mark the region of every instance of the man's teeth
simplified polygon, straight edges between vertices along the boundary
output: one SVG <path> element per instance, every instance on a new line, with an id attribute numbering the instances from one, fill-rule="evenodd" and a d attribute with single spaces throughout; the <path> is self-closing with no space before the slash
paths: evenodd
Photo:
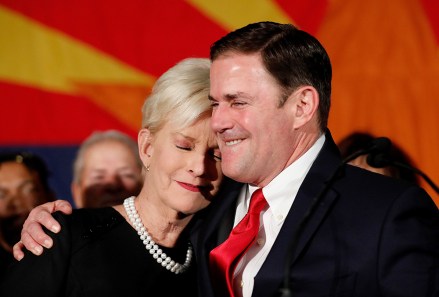
<path id="1" fill-rule="evenodd" d="M 234 145 L 242 141 L 243 140 L 234 140 L 232 141 L 228 141 L 224 143 L 228 146 Z"/>

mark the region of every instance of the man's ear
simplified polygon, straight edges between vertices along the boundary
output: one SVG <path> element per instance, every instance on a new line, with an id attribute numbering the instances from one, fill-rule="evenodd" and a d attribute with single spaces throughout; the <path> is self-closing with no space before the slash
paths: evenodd
<path id="1" fill-rule="evenodd" d="M 290 98 L 294 103 L 294 115 L 295 119 L 294 124 L 294 129 L 299 129 L 305 125 L 313 119 L 317 122 L 317 112 L 319 104 L 319 96 L 315 88 L 308 86 L 303 86 L 296 90 L 291 96 L 294 96 L 294 98 Z"/>
<path id="2" fill-rule="evenodd" d="M 153 150 L 152 139 L 152 134 L 148 128 L 144 128 L 139 131 L 138 135 L 139 155 L 141 160 L 145 167 L 149 168 L 148 167 L 150 164 L 150 159 L 153 154 L 154 148 Z"/>

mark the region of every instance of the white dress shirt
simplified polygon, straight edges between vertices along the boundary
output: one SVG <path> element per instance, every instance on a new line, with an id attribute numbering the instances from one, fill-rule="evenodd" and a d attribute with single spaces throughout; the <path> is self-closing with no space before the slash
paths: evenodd
<path id="1" fill-rule="evenodd" d="M 235 270 L 233 283 L 236 296 L 251 297 L 254 285 L 254 278 L 262 266 L 280 231 L 286 217 L 293 203 L 299 189 L 310 168 L 324 144 L 325 138 L 323 134 L 307 152 L 285 169 L 268 184 L 263 190 L 264 196 L 268 203 L 268 208 L 261 213 L 260 229 L 255 242 L 241 259 Z M 239 197 L 234 223 L 235 227 L 242 219 L 248 211 L 251 194 L 258 188 L 248 185 L 242 191 Z"/>

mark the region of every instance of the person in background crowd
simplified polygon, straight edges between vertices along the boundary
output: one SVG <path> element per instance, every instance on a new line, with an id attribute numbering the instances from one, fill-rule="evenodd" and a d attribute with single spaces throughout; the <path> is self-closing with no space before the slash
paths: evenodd
<path id="1" fill-rule="evenodd" d="M 72 195 L 76 208 L 95 208 L 111 206 L 122 203 L 124 198 L 139 194 L 142 184 L 142 164 L 140 159 L 136 142 L 129 136 L 121 132 L 114 130 L 108 130 L 106 131 L 97 131 L 93 133 L 86 139 L 81 144 L 73 164 L 73 179 L 71 185 L 71 189 Z M 70 205 L 62 208 L 64 200 L 58 200 L 54 202 L 57 205 L 61 205 L 61 209 L 66 213 L 70 213 L 72 209 Z M 47 247 L 51 246 L 52 241 L 49 238 L 42 242 Z M 42 249 L 39 245 L 36 249 L 36 253 L 41 253 Z"/>
<path id="2" fill-rule="evenodd" d="M 388 166 L 381 168 L 377 168 L 370 166 L 367 162 L 367 155 L 361 155 L 349 162 L 349 163 L 355 166 L 374 172 L 389 176 L 406 180 L 413 183 L 418 184 L 419 182 L 417 175 L 411 170 L 404 168 L 392 166 Z M 338 145 L 343 159 L 360 150 L 368 148 L 376 137 L 369 133 L 361 132 L 353 132 L 339 141 Z M 393 143 L 392 146 L 386 156 L 390 159 L 413 167 L 413 162 L 409 157 L 400 147 Z"/>
<path id="3" fill-rule="evenodd" d="M 113 206 L 121 203 L 124 198 L 138 194 L 142 185 L 142 165 L 139 156 L 136 142 L 126 134 L 113 130 L 109 130 L 102 132 L 95 132 L 81 144 L 74 162 L 73 177 L 71 188 L 73 198 L 77 208 L 90 207 L 94 208 L 98 207 Z"/>
<path id="4" fill-rule="evenodd" d="M 1 153 L 0 156 L 0 278 L 9 264 L 13 261 L 12 250 L 12 246 L 19 240 L 22 227 L 24 222 L 32 208 L 43 203 L 54 200 L 54 193 L 49 186 L 48 180 L 49 172 L 47 166 L 41 158 L 33 154 L 29 153 Z"/>

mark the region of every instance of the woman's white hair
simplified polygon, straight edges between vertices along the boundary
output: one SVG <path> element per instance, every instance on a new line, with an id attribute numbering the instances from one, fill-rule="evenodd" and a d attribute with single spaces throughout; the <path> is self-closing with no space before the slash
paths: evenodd
<path id="1" fill-rule="evenodd" d="M 200 118 L 211 113 L 211 104 L 208 98 L 210 85 L 209 72 L 211 63 L 209 59 L 199 58 L 188 58 L 180 62 L 163 74 L 156 82 L 150 95 L 145 102 L 142 109 L 142 127 L 149 129 L 151 133 L 157 132 L 165 123 L 170 122 L 181 128 L 185 128 L 193 124 Z"/>

